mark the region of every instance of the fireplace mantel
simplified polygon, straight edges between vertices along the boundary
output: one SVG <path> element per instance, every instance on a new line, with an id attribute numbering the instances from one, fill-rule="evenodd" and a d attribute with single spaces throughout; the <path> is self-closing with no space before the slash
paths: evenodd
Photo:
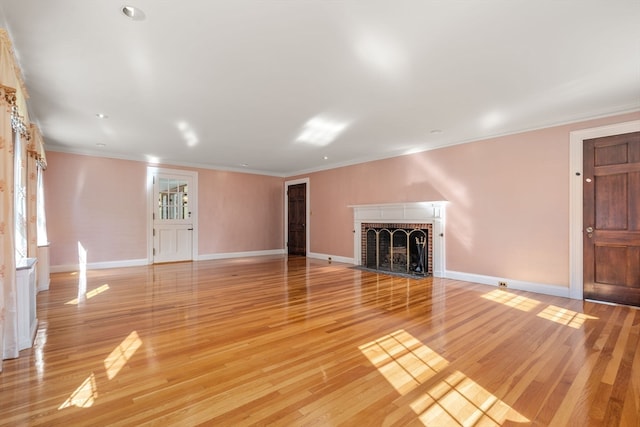
<path id="1" fill-rule="evenodd" d="M 362 223 L 428 223 L 433 224 L 433 277 L 445 277 L 445 251 L 444 226 L 446 201 L 427 201 L 425 202 L 398 203 L 380 204 L 350 205 L 354 210 L 354 264 L 360 265 L 362 253 L 361 244 L 362 233 L 361 229 Z"/>

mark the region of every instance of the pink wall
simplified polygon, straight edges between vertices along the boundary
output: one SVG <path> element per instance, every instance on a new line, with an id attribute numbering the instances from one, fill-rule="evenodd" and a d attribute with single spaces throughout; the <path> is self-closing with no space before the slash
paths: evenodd
<path id="1" fill-rule="evenodd" d="M 87 263 L 115 261 L 146 258 L 146 208 L 147 202 L 146 189 L 146 169 L 141 163 L 130 161 L 48 152 L 47 157 L 48 167 L 44 174 L 45 204 L 47 219 L 48 236 L 51 243 L 50 250 L 50 261 L 52 266 L 78 264 L 78 242 L 87 250 Z"/>
<path id="2" fill-rule="evenodd" d="M 199 178 L 199 251 L 201 255 L 208 254 L 282 249 L 284 245 L 283 240 L 284 191 L 282 178 L 233 172 L 209 170 L 198 170 Z"/>
<path id="3" fill-rule="evenodd" d="M 87 250 L 87 263 L 140 260 L 147 258 L 147 205 L 146 182 L 147 167 L 146 163 L 53 152 L 47 152 L 48 167 L 44 175 L 45 197 L 49 239 L 51 243 L 50 257 L 52 267 L 78 265 L 78 241 Z M 231 172 L 197 169 L 198 175 L 199 255 L 247 251 L 258 251 L 283 248 L 283 178 Z"/>
<path id="4" fill-rule="evenodd" d="M 353 212 L 347 205 L 399 202 L 412 202 L 447 199 L 446 248 L 447 270 L 544 284 L 569 286 L 569 131 L 638 119 L 637 113 L 501 137 L 394 158 L 334 169 L 290 178 L 310 177 L 311 252 L 348 257 L 353 257 Z"/>

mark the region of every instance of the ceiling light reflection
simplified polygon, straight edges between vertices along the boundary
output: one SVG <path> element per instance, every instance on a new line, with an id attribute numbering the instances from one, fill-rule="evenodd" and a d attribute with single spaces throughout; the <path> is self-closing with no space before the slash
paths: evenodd
<path id="1" fill-rule="evenodd" d="M 418 146 L 419 147 L 415 147 L 408 149 L 401 154 L 405 155 L 408 155 L 420 153 L 427 150 L 427 148 Z"/>
<path id="2" fill-rule="evenodd" d="M 365 30 L 356 36 L 355 47 L 356 53 L 362 61 L 385 77 L 392 80 L 404 78 L 409 70 L 409 61 L 407 51 L 398 40 L 395 40 L 387 34 L 382 34 L 376 31 Z"/>
<path id="3" fill-rule="evenodd" d="M 180 121 L 177 123 L 177 127 L 181 133 L 183 138 L 189 147 L 193 147 L 199 143 L 199 139 L 196 133 L 192 127 L 188 122 L 184 121 Z"/>
<path id="4" fill-rule="evenodd" d="M 302 130 L 296 140 L 296 142 L 306 143 L 311 145 L 320 146 L 325 146 L 331 143 L 349 126 L 348 122 L 339 121 L 320 116 L 316 116 L 307 121 L 304 125 Z"/>
<path id="5" fill-rule="evenodd" d="M 160 162 L 160 158 L 156 156 L 148 155 L 146 155 L 147 161 L 148 163 L 153 164 L 159 164 Z"/>
<path id="6" fill-rule="evenodd" d="M 500 125 L 504 123 L 505 119 L 504 114 L 499 112 L 495 111 L 487 114 L 481 119 L 481 124 L 483 128 L 488 130 L 495 128 Z"/>

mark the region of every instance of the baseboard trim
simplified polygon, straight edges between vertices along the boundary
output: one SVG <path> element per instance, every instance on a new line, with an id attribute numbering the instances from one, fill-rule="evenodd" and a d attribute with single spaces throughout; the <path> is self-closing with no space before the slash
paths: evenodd
<path id="1" fill-rule="evenodd" d="M 262 256 L 279 255 L 283 255 L 286 253 L 284 249 L 273 249 L 275 250 L 251 251 L 241 252 L 221 253 L 200 255 L 197 260 L 199 261 L 216 260 L 237 258 L 250 257 Z"/>
<path id="2" fill-rule="evenodd" d="M 275 255 L 282 255 L 286 253 L 283 249 L 275 249 L 277 250 L 254 251 L 227 253 L 211 254 L 201 255 L 195 260 L 198 261 L 214 260 L 225 259 L 260 256 Z M 142 266 L 149 265 L 149 262 L 146 258 L 144 259 L 122 260 L 105 262 L 87 263 L 86 269 L 103 269 Z M 69 264 L 67 265 L 58 265 L 50 267 L 50 272 L 53 273 L 70 272 L 77 271 L 80 269 L 78 264 Z"/>
<path id="3" fill-rule="evenodd" d="M 148 265 L 148 260 L 146 259 L 121 260 L 117 261 L 100 262 L 92 263 L 87 263 L 86 268 L 87 270 L 116 268 L 128 267 L 143 266 Z M 70 264 L 66 265 L 55 265 L 50 266 L 50 272 L 52 273 L 71 272 L 80 270 L 79 264 Z"/>
<path id="4" fill-rule="evenodd" d="M 324 260 L 329 260 L 336 262 L 351 264 L 354 264 L 354 258 L 345 257 L 333 255 L 317 253 L 309 252 L 308 251 L 307 256 L 308 258 Z"/>
<path id="5" fill-rule="evenodd" d="M 548 295 L 570 298 L 570 293 L 568 287 L 550 285 L 524 281 L 511 279 L 502 277 L 489 276 L 467 273 L 447 270 L 444 277 L 455 280 L 459 280 L 495 286 L 498 287 L 498 282 L 505 282 L 509 285 L 507 289 L 513 289 Z"/>
<path id="6" fill-rule="evenodd" d="M 37 292 L 45 291 L 49 290 L 50 284 L 50 279 L 47 279 L 45 284 L 39 283 L 37 285 Z"/>

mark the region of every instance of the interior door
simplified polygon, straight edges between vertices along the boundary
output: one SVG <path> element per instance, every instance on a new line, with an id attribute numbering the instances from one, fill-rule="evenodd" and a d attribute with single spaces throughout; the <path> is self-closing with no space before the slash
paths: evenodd
<path id="1" fill-rule="evenodd" d="M 640 132 L 626 134 L 599 138 L 584 141 L 583 226 L 583 258 L 584 298 L 640 306 Z"/>
<path id="2" fill-rule="evenodd" d="M 288 254 L 306 256 L 306 183 L 302 183 L 289 186 L 288 191 Z"/>
<path id="3" fill-rule="evenodd" d="M 159 174 L 153 177 L 155 209 L 153 215 L 153 263 L 185 261 L 193 259 L 193 228 L 192 213 L 189 200 L 189 191 L 192 187 L 191 177 L 187 175 L 177 175 Z"/>

